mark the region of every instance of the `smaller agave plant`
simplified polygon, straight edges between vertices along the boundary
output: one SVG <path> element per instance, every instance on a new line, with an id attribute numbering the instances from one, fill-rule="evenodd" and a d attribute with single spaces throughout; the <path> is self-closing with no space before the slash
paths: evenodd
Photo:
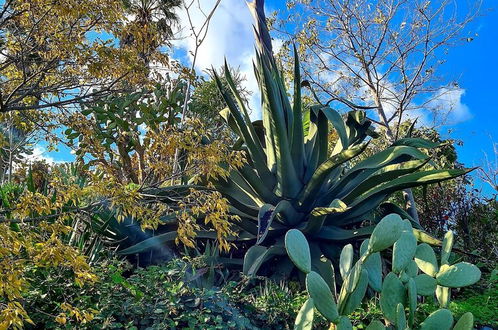
<path id="1" fill-rule="evenodd" d="M 417 244 L 417 239 L 410 221 L 401 219 L 398 214 L 390 214 L 380 221 L 369 238 L 362 243 L 358 260 L 353 265 L 354 255 L 352 245 L 346 245 L 341 252 L 339 273 L 342 279 L 342 286 L 337 293 L 333 265 L 324 263 L 321 268 L 328 267 L 328 277 L 323 277 L 314 270 L 309 245 L 305 237 L 299 230 L 293 229 L 288 231 L 285 238 L 286 251 L 292 261 L 306 276 L 306 288 L 309 294 L 309 298 L 302 307 L 295 322 L 295 329 L 311 329 L 313 322 L 313 312 L 315 308 L 338 329 L 353 329 L 348 315 L 355 311 L 361 304 L 369 287 L 380 294 L 380 305 L 385 321 L 374 320 L 366 329 L 385 329 L 385 325 L 392 325 L 397 329 L 416 328 L 415 315 L 419 296 L 436 296 L 442 308 L 429 315 L 419 326 L 420 329 L 459 330 L 469 330 L 473 328 L 473 317 L 471 313 L 464 314 L 455 325 L 451 312 L 444 308 L 449 304 L 450 288 L 458 288 L 474 284 L 480 279 L 481 273 L 476 266 L 463 261 L 450 266 L 448 262 L 453 243 L 453 234 L 450 230 L 443 240 L 439 264 L 434 250 L 425 243 Z M 392 247 L 392 256 L 391 271 L 383 278 L 380 252 Z"/>

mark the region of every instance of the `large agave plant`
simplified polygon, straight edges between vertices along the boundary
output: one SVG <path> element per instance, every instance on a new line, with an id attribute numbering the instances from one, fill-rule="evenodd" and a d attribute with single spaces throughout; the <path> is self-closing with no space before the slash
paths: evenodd
<path id="1" fill-rule="evenodd" d="M 464 174 L 467 170 L 420 170 L 429 161 L 429 157 L 420 150 L 438 147 L 432 142 L 409 137 L 398 140 L 388 148 L 363 160 L 351 162 L 366 150 L 373 127 L 363 111 L 351 111 L 344 116 L 327 105 L 319 104 L 305 107 L 302 102 L 300 69 L 297 54 L 295 54 L 293 96 L 291 100 L 286 89 L 284 79 L 273 56 L 269 33 L 266 27 L 262 0 L 249 4 L 255 18 L 255 29 L 257 48 L 255 71 L 262 98 L 262 120 L 251 122 L 247 108 L 237 90 L 227 64 L 224 72 L 229 89 L 224 88 L 219 77 L 214 76 L 228 106 L 221 114 L 238 139 L 233 148 L 245 150 L 248 157 L 248 163 L 240 169 L 232 171 L 227 179 L 213 182 L 217 190 L 229 200 L 232 212 L 240 217 L 240 221 L 233 224 L 238 230 L 238 237 L 233 239 L 236 245 L 249 247 L 243 259 L 243 271 L 249 275 L 255 275 L 263 264 L 270 259 L 278 260 L 276 269 L 285 272 L 292 271 L 293 264 L 287 258 L 284 245 L 284 236 L 287 231 L 294 228 L 300 230 L 309 240 L 313 260 L 317 261 L 323 255 L 332 260 L 337 260 L 343 246 L 348 242 L 370 236 L 376 223 L 374 215 L 381 205 L 392 193 L 403 189 L 447 180 Z M 393 204 L 383 203 L 381 213 L 404 212 Z M 334 146 L 329 146 L 329 132 L 335 131 L 338 139 Z M 172 235 L 165 234 L 164 240 L 155 236 L 154 243 L 171 240 Z M 132 248 L 123 253 L 133 253 L 140 250 Z M 149 243 L 145 242 L 140 247 L 148 247 Z M 210 237 L 204 233 L 200 237 Z M 405 212 L 403 218 L 409 218 Z"/>

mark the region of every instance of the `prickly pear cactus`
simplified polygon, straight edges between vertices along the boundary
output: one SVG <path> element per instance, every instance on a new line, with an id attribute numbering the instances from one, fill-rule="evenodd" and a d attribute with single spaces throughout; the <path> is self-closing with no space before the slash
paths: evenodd
<path id="1" fill-rule="evenodd" d="M 445 308 L 449 304 L 450 289 L 472 285 L 480 279 L 481 271 L 474 265 L 464 262 L 449 265 L 449 260 L 454 238 L 450 230 L 443 239 L 439 260 L 431 246 L 425 243 L 418 244 L 416 235 L 409 221 L 401 219 L 400 215 L 392 214 L 383 218 L 377 225 L 369 239 L 364 241 L 360 249 L 360 256 L 355 263 L 353 246 L 349 244 L 344 247 L 339 260 L 340 272 L 343 282 L 338 293 L 330 289 L 336 287 L 334 278 L 324 279 L 325 273 L 312 270 L 309 245 L 304 235 L 297 229 L 288 230 L 285 239 L 285 247 L 290 258 L 297 267 L 306 274 L 306 287 L 310 297 L 302 307 L 296 319 L 295 329 L 312 329 L 314 307 L 331 323 L 331 328 L 340 330 L 353 329 L 348 316 L 361 305 L 368 287 L 378 292 L 384 321 L 375 320 L 366 328 L 371 330 L 384 329 L 388 326 L 403 330 L 409 328 L 448 330 L 469 330 L 473 328 L 473 317 L 471 313 L 464 314 L 455 324 L 451 312 Z M 419 325 L 414 325 L 414 316 L 417 309 L 418 296 L 435 296 L 439 301 L 441 308 L 430 315 Z M 392 248 L 392 269 L 383 279 L 380 252 Z"/>

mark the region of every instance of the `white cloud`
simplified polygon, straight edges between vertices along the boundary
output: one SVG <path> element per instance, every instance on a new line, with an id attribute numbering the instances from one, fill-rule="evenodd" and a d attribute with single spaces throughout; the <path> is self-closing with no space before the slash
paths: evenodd
<path id="1" fill-rule="evenodd" d="M 245 1 L 235 0 L 226 0 L 221 2 L 212 19 L 209 28 L 206 38 L 200 47 L 196 63 L 196 71 L 201 72 L 212 67 L 218 68 L 223 65 L 225 56 L 229 65 L 233 67 L 238 67 L 247 80 L 246 83 L 246 88 L 253 93 L 249 102 L 249 105 L 252 110 L 251 118 L 256 119 L 261 117 L 259 101 L 260 98 L 255 77 L 253 71 L 253 67 L 252 62 L 254 58 L 254 53 L 253 20 Z M 189 53 L 195 49 L 195 40 L 190 35 L 184 23 L 184 29 L 183 34 L 186 38 L 177 41 L 174 45 L 188 52 L 191 63 L 193 56 Z M 204 14 L 196 7 L 192 5 L 191 18 L 194 25 L 198 30 L 205 20 Z M 207 13 L 212 9 L 215 2 L 214 0 L 201 0 L 202 12 Z M 179 15 L 182 22 L 188 22 L 187 14 L 182 10 Z M 276 47 L 281 46 L 282 41 L 277 41 Z"/>
<path id="2" fill-rule="evenodd" d="M 468 106 L 462 102 L 462 98 L 465 94 L 465 89 L 461 88 L 448 88 L 444 87 L 439 90 L 436 94 L 434 98 L 429 102 L 428 107 L 439 112 L 441 116 L 444 116 L 444 121 L 443 121 L 445 125 L 454 125 L 460 123 L 469 119 L 473 117 Z"/>
<path id="3" fill-rule="evenodd" d="M 48 152 L 45 147 L 41 146 L 35 146 L 31 155 L 24 155 L 24 156 L 29 163 L 36 161 L 40 161 L 43 160 L 50 164 L 61 163 L 61 161 L 57 161 L 52 157 L 48 155 Z"/>

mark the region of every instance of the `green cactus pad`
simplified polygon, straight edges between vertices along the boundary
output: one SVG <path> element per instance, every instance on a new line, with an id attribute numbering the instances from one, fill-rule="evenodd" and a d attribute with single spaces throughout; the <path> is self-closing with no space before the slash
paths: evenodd
<path id="1" fill-rule="evenodd" d="M 417 276 L 418 272 L 418 266 L 417 264 L 413 259 L 409 264 L 407 268 L 406 269 L 406 274 L 409 276 L 413 278 L 413 277 Z"/>
<path id="2" fill-rule="evenodd" d="M 416 285 L 417 293 L 418 295 L 425 296 L 433 296 L 435 292 L 436 288 L 436 280 L 432 277 L 426 274 L 421 274 L 414 277 L 414 281 Z"/>
<path id="3" fill-rule="evenodd" d="M 363 299 L 365 295 L 368 284 L 368 273 L 364 268 L 361 273 L 360 278 L 356 287 L 352 293 L 347 296 L 345 303 L 339 306 L 339 311 L 340 309 L 342 315 L 348 315 L 356 310 L 360 306 Z"/>
<path id="4" fill-rule="evenodd" d="M 408 320 L 408 324 L 410 328 L 413 328 L 415 312 L 416 312 L 417 304 L 417 289 L 415 281 L 413 278 L 410 278 L 407 284 L 408 300 L 409 316 Z"/>
<path id="5" fill-rule="evenodd" d="M 430 276 L 434 277 L 438 271 L 437 259 L 433 249 L 426 243 L 421 243 L 423 244 L 418 245 L 416 249 L 415 257 L 415 261 L 420 270 Z"/>
<path id="6" fill-rule="evenodd" d="M 396 319 L 395 324 L 397 329 L 400 330 L 405 330 L 407 324 L 406 317 L 403 304 L 399 303 L 396 308 Z"/>
<path id="7" fill-rule="evenodd" d="M 381 253 L 377 252 L 369 255 L 366 259 L 363 264 L 363 268 L 367 270 L 368 274 L 369 282 L 370 287 L 377 292 L 381 292 L 382 288 L 382 263 L 380 254 Z M 368 246 L 369 239 L 363 241 L 360 248 L 360 254 L 363 255 L 366 253 Z"/>
<path id="8" fill-rule="evenodd" d="M 313 299 L 309 298 L 303 305 L 299 311 L 295 321 L 294 328 L 296 330 L 310 330 L 312 329 L 314 314 L 314 306 Z"/>
<path id="9" fill-rule="evenodd" d="M 437 283 L 442 286 L 453 288 L 458 288 L 467 286 L 471 285 L 475 283 L 480 280 L 481 275 L 481 271 L 475 265 L 465 262 L 461 262 L 454 265 L 448 266 L 449 265 L 444 265 L 439 272 L 436 277 Z"/>
<path id="10" fill-rule="evenodd" d="M 441 265 L 445 265 L 448 264 L 448 260 L 453 246 L 454 236 L 452 231 L 450 229 L 445 235 L 442 243 L 441 254 Z"/>
<path id="11" fill-rule="evenodd" d="M 366 328 L 366 330 L 384 330 L 386 329 L 384 324 L 381 321 L 377 320 L 373 320 Z"/>
<path id="12" fill-rule="evenodd" d="M 326 318 L 330 321 L 333 322 L 337 320 L 339 316 L 336 304 L 329 287 L 325 281 L 317 272 L 311 271 L 306 277 L 306 287 L 309 294 L 312 299 L 315 306 L 320 313 Z"/>
<path id="13" fill-rule="evenodd" d="M 420 330 L 450 330 L 453 324 L 453 318 L 452 314 L 449 310 L 445 309 L 439 309 L 428 316 L 424 322 L 420 325 Z"/>
<path id="14" fill-rule="evenodd" d="M 385 317 L 391 322 L 395 323 L 396 319 L 396 308 L 399 303 L 404 303 L 406 299 L 406 292 L 405 288 L 399 278 L 395 274 L 391 272 L 385 278 L 383 283 L 381 295 L 380 300 L 380 307 L 383 312 Z"/>
<path id="15" fill-rule="evenodd" d="M 455 325 L 453 329 L 454 330 L 469 330 L 473 329 L 474 322 L 474 318 L 472 313 L 470 312 L 466 312 L 468 313 L 463 314 Z"/>
<path id="16" fill-rule="evenodd" d="M 414 256 L 417 248 L 417 241 L 415 237 L 411 231 L 404 231 L 401 235 L 399 239 L 394 243 L 393 251 L 392 264 L 392 271 L 398 274 L 406 268 L 407 268 Z"/>
<path id="17" fill-rule="evenodd" d="M 336 329 L 339 330 L 352 330 L 353 328 L 352 324 L 348 317 L 344 316 L 340 316 L 340 317 L 336 325 Z"/>
<path id="18" fill-rule="evenodd" d="M 368 253 L 373 253 L 381 251 L 387 248 L 392 246 L 399 238 L 401 234 L 402 230 L 404 226 L 402 220 L 400 216 L 396 214 L 389 214 L 382 219 L 376 226 L 371 235 L 368 248 Z"/>
<path id="19" fill-rule="evenodd" d="M 352 266 L 353 262 L 353 258 L 354 252 L 353 247 L 351 244 L 347 244 L 349 245 L 344 246 L 341 252 L 340 256 L 340 260 L 339 264 L 340 268 L 340 273 L 343 280 L 345 280 Z"/>
<path id="20" fill-rule="evenodd" d="M 307 274 L 311 272 L 311 259 L 309 246 L 307 241 L 305 237 L 302 232 L 296 229 L 291 229 L 286 233 L 285 238 L 285 247 L 290 258 L 295 265 L 302 271 Z"/>

